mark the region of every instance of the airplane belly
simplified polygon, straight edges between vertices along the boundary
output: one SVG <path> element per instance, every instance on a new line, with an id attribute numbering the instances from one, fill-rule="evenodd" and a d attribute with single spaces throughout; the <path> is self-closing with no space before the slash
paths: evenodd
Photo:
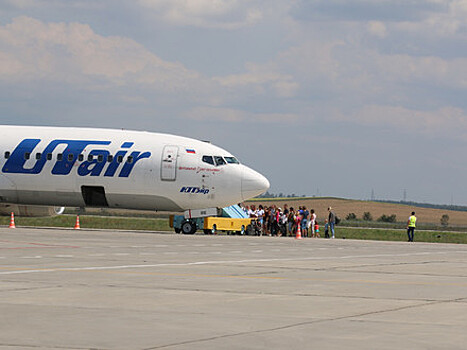
<path id="1" fill-rule="evenodd" d="M 77 191 L 75 185 L 75 180 L 73 176 L 55 176 L 51 177 L 47 176 L 40 176 L 40 178 L 34 178 L 38 181 L 31 181 L 30 175 L 22 175 L 21 177 L 17 176 L 17 180 L 15 182 L 17 186 L 17 202 L 21 204 L 36 205 L 69 206 L 83 206 L 83 199 L 80 191 Z"/>
<path id="2" fill-rule="evenodd" d="M 16 203 L 18 199 L 17 190 L 16 186 L 13 181 L 10 180 L 7 176 L 0 174 L 0 202 L 12 203 Z"/>

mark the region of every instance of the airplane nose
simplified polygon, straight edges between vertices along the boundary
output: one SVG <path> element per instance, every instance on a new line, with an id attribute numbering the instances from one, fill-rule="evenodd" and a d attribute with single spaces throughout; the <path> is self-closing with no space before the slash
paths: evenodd
<path id="1" fill-rule="evenodd" d="M 259 173 L 245 166 L 244 166 L 241 183 L 242 189 L 241 188 L 243 200 L 247 200 L 261 194 L 265 192 L 269 189 L 270 185 L 269 181 L 265 177 Z"/>

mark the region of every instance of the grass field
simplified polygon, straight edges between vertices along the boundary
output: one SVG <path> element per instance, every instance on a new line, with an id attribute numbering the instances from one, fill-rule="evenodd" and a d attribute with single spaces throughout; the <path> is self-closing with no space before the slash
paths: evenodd
<path id="1" fill-rule="evenodd" d="M 82 215 L 80 218 L 80 224 L 82 228 L 99 229 L 139 230 L 154 231 L 169 231 L 170 229 L 168 219 L 143 218 L 125 217 L 112 217 L 88 216 Z M 75 226 L 76 216 L 70 215 L 59 215 L 61 216 L 49 217 L 16 217 L 15 222 L 17 227 L 25 226 L 30 227 L 51 227 L 72 228 Z M 0 217 L 0 225 L 9 225 L 10 217 Z"/>
<path id="2" fill-rule="evenodd" d="M 80 224 L 83 229 L 105 229 L 128 230 L 155 231 L 168 231 L 173 232 L 169 225 L 168 219 L 117 217 L 102 217 L 93 215 L 89 216 L 84 215 L 80 217 Z M 405 229 L 360 228 L 356 228 L 337 226 L 336 231 L 336 239 L 351 239 L 374 240 L 397 241 L 406 241 L 407 238 Z M 20 217 L 16 217 L 16 227 L 49 227 L 74 228 L 76 217 L 72 215 L 60 215 L 62 216 L 40 218 Z M 416 230 L 415 237 L 415 241 L 422 242 L 456 243 L 467 244 L 467 233 L 459 232 L 452 232 L 430 231 Z M 0 217 L 0 225 L 4 226 L 8 226 L 10 217 Z"/>
<path id="3" fill-rule="evenodd" d="M 407 205 L 354 200 L 331 198 L 284 198 L 282 199 L 257 199 L 246 202 L 247 205 L 255 204 L 257 206 L 261 204 L 269 206 L 274 205 L 282 207 L 286 204 L 290 207 L 297 208 L 304 205 L 309 209 L 314 209 L 319 223 L 324 223 L 324 220 L 327 216 L 327 207 L 332 206 L 336 214 L 340 219 L 344 219 L 350 213 L 355 213 L 358 218 L 362 218 L 364 212 L 370 212 L 375 221 L 384 214 L 389 215 L 395 214 L 398 222 L 406 222 L 412 211 L 415 211 L 418 219 L 417 224 L 422 225 L 439 226 L 441 217 L 445 214 L 449 215 L 449 226 L 462 226 L 467 227 L 467 212 L 425 208 L 415 208 Z"/>
<path id="4" fill-rule="evenodd" d="M 382 229 L 338 227 L 336 227 L 336 239 L 353 239 L 370 240 L 393 241 L 407 241 L 408 237 L 407 236 L 406 230 Z M 415 242 L 449 243 L 467 244 L 467 233 L 461 232 L 451 232 L 431 231 L 415 230 Z"/>

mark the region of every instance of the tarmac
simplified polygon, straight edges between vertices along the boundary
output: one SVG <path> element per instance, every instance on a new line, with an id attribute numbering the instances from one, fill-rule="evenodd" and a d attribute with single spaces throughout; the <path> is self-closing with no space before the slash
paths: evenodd
<path id="1" fill-rule="evenodd" d="M 467 245 L 313 239 L 297 240 L 283 237 L 187 236 L 168 233 L 153 233 L 48 229 L 0 228 L 0 349 L 253 349 L 467 349 Z"/>

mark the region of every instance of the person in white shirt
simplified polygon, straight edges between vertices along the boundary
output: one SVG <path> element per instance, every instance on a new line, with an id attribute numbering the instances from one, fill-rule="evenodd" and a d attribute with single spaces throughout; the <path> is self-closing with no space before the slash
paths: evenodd
<path id="1" fill-rule="evenodd" d="M 255 207 L 253 204 L 250 208 L 249 208 L 247 213 L 250 218 L 255 218 L 257 217 Z"/>
<path id="2" fill-rule="evenodd" d="M 259 205 L 259 207 L 256 213 L 257 218 L 260 225 L 261 228 L 263 224 L 264 213 L 264 210 L 262 205 Z"/>
<path id="3" fill-rule="evenodd" d="M 317 217 L 314 210 L 315 209 L 311 209 L 310 214 L 310 220 L 312 231 L 312 237 L 316 238 L 315 225 L 316 221 L 316 217 Z"/>

